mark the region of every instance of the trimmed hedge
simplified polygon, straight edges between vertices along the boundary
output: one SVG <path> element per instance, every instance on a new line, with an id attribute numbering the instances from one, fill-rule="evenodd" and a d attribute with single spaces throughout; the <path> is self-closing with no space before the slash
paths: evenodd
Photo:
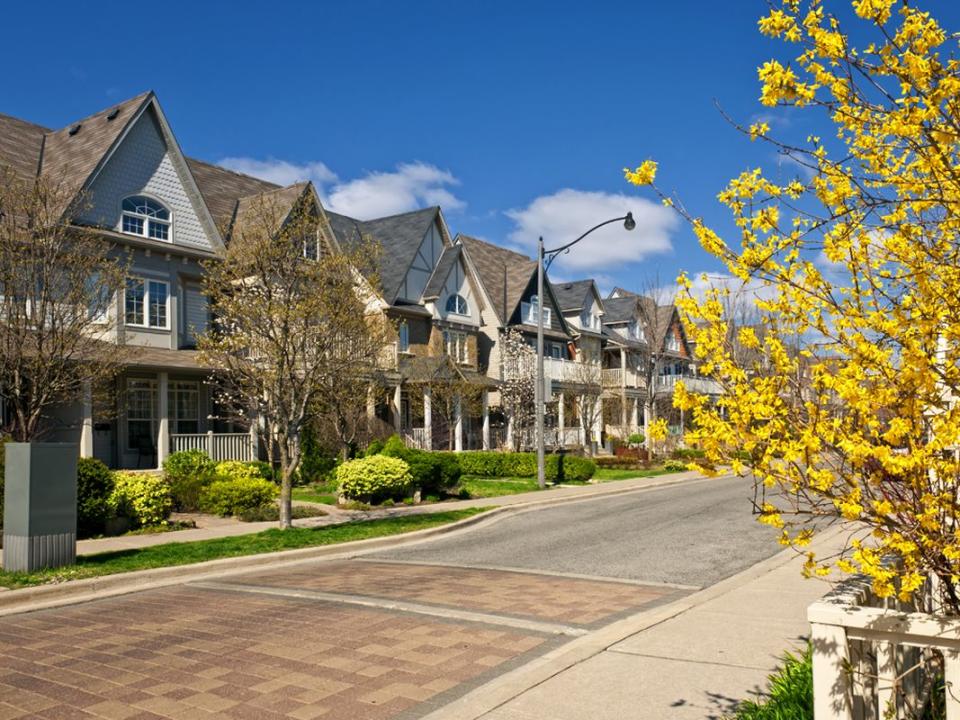
<path id="1" fill-rule="evenodd" d="M 199 510 L 200 491 L 216 478 L 217 465 L 202 450 L 190 450 L 173 453 L 163 463 L 164 476 L 169 485 L 174 505 L 178 511 L 191 512 Z"/>
<path id="2" fill-rule="evenodd" d="M 403 459 L 384 455 L 374 455 L 369 457 L 350 460 L 337 467 L 335 474 L 341 494 L 350 499 L 366 502 L 380 502 L 384 500 L 402 498 L 409 490 L 414 481 L 410 467 Z"/>
<path id="3" fill-rule="evenodd" d="M 202 490 L 200 496 L 200 506 L 202 511 L 222 516 L 241 515 L 272 503 L 279 495 L 279 488 L 272 481 L 264 479 L 255 474 L 251 475 L 243 475 L 215 480 Z"/>
<path id="4" fill-rule="evenodd" d="M 77 460 L 77 530 L 79 538 L 89 537 L 103 533 L 106 528 L 107 520 L 113 516 L 115 507 L 111 499 L 115 488 L 115 475 L 101 460 L 83 457 Z"/>
<path id="5" fill-rule="evenodd" d="M 463 474 L 484 477 L 536 477 L 536 453 L 521 453 L 486 451 L 470 451 L 457 454 L 456 456 Z M 546 479 L 552 482 L 585 482 L 595 475 L 597 465 L 593 460 L 570 454 L 551 454 L 546 456 L 545 469 Z"/>
<path id="6" fill-rule="evenodd" d="M 446 452 L 432 452 L 407 448 L 399 436 L 393 435 L 385 442 L 381 451 L 382 456 L 399 458 L 406 462 L 412 477 L 412 483 L 426 495 L 438 494 L 455 486 L 459 481 L 462 471 L 457 454 Z"/>
<path id="7" fill-rule="evenodd" d="M 165 525 L 173 506 L 169 485 L 162 476 L 151 473 L 120 472 L 114 474 L 115 485 L 111 501 L 117 516 L 129 518 L 134 526 Z"/>

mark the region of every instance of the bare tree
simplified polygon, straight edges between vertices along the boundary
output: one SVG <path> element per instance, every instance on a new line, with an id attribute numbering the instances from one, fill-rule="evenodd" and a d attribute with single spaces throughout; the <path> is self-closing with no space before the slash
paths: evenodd
<path id="1" fill-rule="evenodd" d="M 603 390 L 600 364 L 586 360 L 576 363 L 571 380 L 575 385 L 574 404 L 577 415 L 583 427 L 585 448 L 589 456 L 593 454 L 592 432 L 597 423 L 602 421 L 602 411 L 601 398 Z"/>
<path id="2" fill-rule="evenodd" d="M 519 331 L 511 329 L 501 334 L 501 360 L 503 371 L 503 376 L 500 390 L 502 407 L 512 425 L 513 434 L 512 438 L 514 451 L 519 449 L 521 436 L 528 428 L 532 428 L 535 418 L 536 352 L 524 339 Z"/>
<path id="3" fill-rule="evenodd" d="M 50 429 L 47 412 L 54 406 L 79 400 L 87 387 L 94 391 L 105 387 L 120 369 L 126 353 L 117 343 L 114 328 L 116 319 L 110 311 L 116 293 L 123 287 L 126 263 L 114 246 L 91 229 L 71 226 L 63 217 L 64 208 L 71 206 L 72 196 L 60 183 L 42 179 L 25 180 L 7 168 L 0 170 L 0 382 L 0 396 L 10 410 L 10 420 L 4 431 L 21 443 L 40 438 Z"/>
<path id="4" fill-rule="evenodd" d="M 365 261 L 361 251 L 304 253 L 304 247 L 321 240 L 320 213 L 311 193 L 304 193 L 292 204 L 281 202 L 276 195 L 262 196 L 248 206 L 232 237 L 224 260 L 209 264 L 205 287 L 217 324 L 197 342 L 203 362 L 213 368 L 221 401 L 237 415 L 256 418 L 268 447 L 278 455 L 281 481 L 280 528 L 291 526 L 291 483 L 302 457 L 301 439 L 307 423 L 315 419 L 318 407 L 330 407 L 337 382 L 353 388 L 359 377 L 366 388 L 376 354 L 365 354 L 380 312 L 368 281 L 357 270 Z"/>

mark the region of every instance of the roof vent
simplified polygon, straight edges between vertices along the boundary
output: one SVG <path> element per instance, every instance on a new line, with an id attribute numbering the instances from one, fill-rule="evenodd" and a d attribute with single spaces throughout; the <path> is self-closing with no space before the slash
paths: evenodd
<path id="1" fill-rule="evenodd" d="M 106 117 L 107 121 L 112 121 L 118 116 L 120 109 L 117 107 L 112 110 L 111 111 Z"/>
<path id="2" fill-rule="evenodd" d="M 82 124 L 77 124 L 75 125 L 69 129 L 68 133 L 71 137 L 77 134 L 81 128 Z"/>

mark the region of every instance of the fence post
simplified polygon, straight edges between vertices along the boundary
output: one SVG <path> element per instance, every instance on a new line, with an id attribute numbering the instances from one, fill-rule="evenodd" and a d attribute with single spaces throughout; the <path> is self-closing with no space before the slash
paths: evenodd
<path id="1" fill-rule="evenodd" d="M 944 671 L 946 720 L 960 720 L 960 650 L 944 650 Z"/>
<path id="2" fill-rule="evenodd" d="M 849 654 L 845 630 L 841 627 L 811 622 L 814 707 L 814 720 L 853 720 L 850 688 L 849 665 Z"/>
<path id="3" fill-rule="evenodd" d="M 212 430 L 207 431 L 206 445 L 207 453 L 211 460 L 217 460 L 214 456 L 214 434 Z"/>

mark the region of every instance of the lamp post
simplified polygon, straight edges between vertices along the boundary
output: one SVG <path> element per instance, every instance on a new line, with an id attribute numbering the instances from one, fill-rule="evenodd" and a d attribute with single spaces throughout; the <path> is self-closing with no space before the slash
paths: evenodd
<path id="1" fill-rule="evenodd" d="M 637 227 L 631 211 L 624 216 L 610 219 L 594 226 L 572 241 L 558 248 L 551 250 L 545 250 L 542 235 L 538 241 L 537 320 L 537 381 L 535 389 L 536 417 L 537 477 L 538 485 L 541 489 L 545 488 L 545 452 L 544 429 L 545 398 L 543 317 L 544 279 L 544 272 L 558 255 L 568 252 L 570 248 L 596 230 L 611 223 L 623 221 L 625 230 L 630 231 Z M 546 259 L 546 269 L 544 265 Z"/>

